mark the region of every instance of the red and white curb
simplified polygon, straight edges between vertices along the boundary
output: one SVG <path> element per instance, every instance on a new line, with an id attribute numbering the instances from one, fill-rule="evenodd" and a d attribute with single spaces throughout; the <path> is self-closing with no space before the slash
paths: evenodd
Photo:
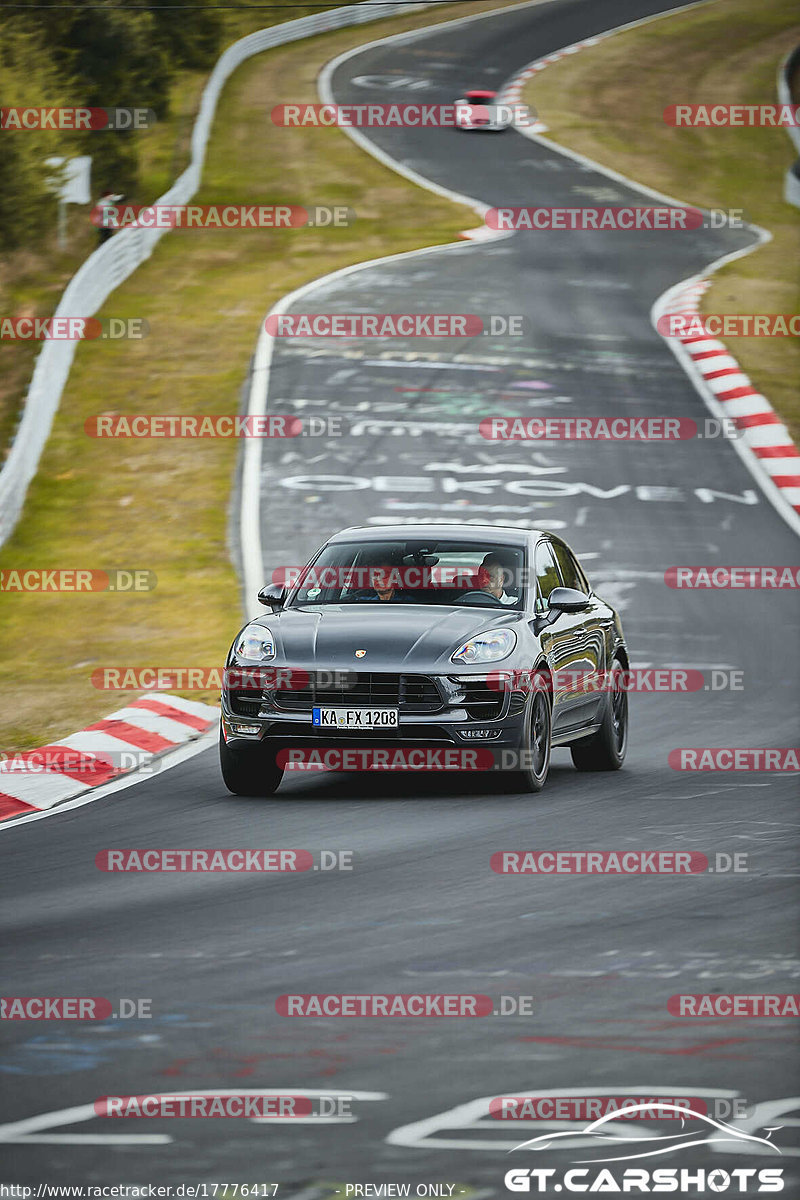
<path id="1" fill-rule="evenodd" d="M 51 744 L 0 761 L 0 821 L 51 808 L 142 767 L 175 748 L 201 737 L 219 720 L 219 711 L 215 707 L 163 693 L 148 693 L 85 729 Z"/>
<path id="2" fill-rule="evenodd" d="M 742 434 L 733 442 L 742 457 L 747 456 L 749 467 L 773 502 L 800 533 L 800 454 L 787 429 L 768 400 L 753 384 L 724 343 L 715 338 L 694 333 L 677 336 L 662 336 L 676 355 L 715 417 L 730 420 Z M 653 308 L 652 317 L 655 326 L 664 316 L 681 315 L 702 323 L 700 300 L 712 282 L 706 277 L 697 277 L 678 284 L 663 295 Z"/>
<path id="3" fill-rule="evenodd" d="M 741 435 L 730 442 L 768 499 L 792 529 L 800 535 L 800 454 L 783 422 L 766 397 L 751 383 L 728 348 L 714 337 L 663 337 L 715 418 L 733 420 Z M 660 317 L 676 313 L 699 317 L 699 301 L 712 282 L 707 277 L 723 265 L 760 247 L 772 235 L 757 226 L 750 226 L 758 240 L 753 246 L 726 256 L 709 265 L 703 275 L 681 281 L 657 299 L 650 316 L 655 328 Z M 519 104 L 525 83 L 548 66 L 616 34 L 699 6 L 704 0 L 698 1 L 617 27 L 571 45 L 528 65 L 501 88 L 500 103 Z M 684 202 L 662 194 L 540 134 L 546 126 L 536 125 L 516 130 L 548 148 L 657 199 L 679 205 Z"/>
<path id="4" fill-rule="evenodd" d="M 626 23 L 564 47 L 527 65 L 502 87 L 497 102 L 512 104 L 520 103 L 522 90 L 525 84 L 538 73 L 553 64 L 588 47 L 594 46 L 606 38 L 686 11 L 699 6 L 708 0 L 691 0 L 687 4 Z M 547 130 L 547 125 L 538 123 L 518 131 L 523 133 L 534 135 Z"/>
<path id="5" fill-rule="evenodd" d="M 504 86 L 498 98 L 499 103 L 513 105 L 521 103 L 522 89 L 529 80 L 550 65 L 587 47 L 595 45 L 615 31 L 611 30 L 594 36 L 563 48 L 528 65 Z M 539 133 L 547 131 L 547 125 L 537 120 L 534 124 L 518 131 L 525 133 Z"/>

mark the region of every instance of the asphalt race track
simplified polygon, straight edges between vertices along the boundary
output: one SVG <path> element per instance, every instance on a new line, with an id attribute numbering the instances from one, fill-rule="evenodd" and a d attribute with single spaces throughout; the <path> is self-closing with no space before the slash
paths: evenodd
<path id="1" fill-rule="evenodd" d="M 584 1156 L 563 1150 L 507 1156 L 508 1149 L 532 1134 L 449 1111 L 478 1098 L 542 1089 L 737 1094 L 752 1104 L 793 1096 L 798 1059 L 791 1020 L 674 1019 L 666 1003 L 675 992 L 793 992 L 800 968 L 794 937 L 796 776 L 675 771 L 668 752 L 681 746 L 792 746 L 799 671 L 796 600 L 787 592 L 675 591 L 663 583 L 669 565 L 793 564 L 798 541 L 722 437 L 669 443 L 489 442 L 477 430 L 485 415 L 707 418 L 699 396 L 650 324 L 650 307 L 666 288 L 754 239 L 746 229 L 663 233 L 530 232 L 410 256 L 319 285 L 293 311 L 523 314 L 525 336 L 403 340 L 278 339 L 272 363 L 268 411 L 338 420 L 342 434 L 265 443 L 261 481 L 264 575 L 304 560 L 323 538 L 343 525 L 431 519 L 552 527 L 572 543 L 597 590 L 621 609 L 634 664 L 698 668 L 719 682 L 740 671 L 741 688 L 632 697 L 631 745 L 622 773 L 594 776 L 575 773 L 566 751 L 556 751 L 547 788 L 534 797 L 504 793 L 482 776 L 288 775 L 273 800 L 235 799 L 221 784 L 215 749 L 94 804 L 4 831 L 1 924 L 14 955 L 3 982 L 5 994 L 151 998 L 151 1021 L 3 1025 L 0 1182 L 280 1181 L 282 1194 L 315 1200 L 347 1182 L 452 1182 L 500 1197 L 508 1166 L 562 1166 Z M 331 86 L 339 102 L 451 101 L 467 86 L 497 86 L 528 62 L 585 36 L 675 5 L 593 0 L 533 6 L 362 51 L 335 70 Z M 490 205 L 642 204 L 641 193 L 513 132 L 492 136 L 442 130 L 369 131 L 380 149 L 437 183 Z M 323 1125 L 178 1120 L 118 1122 L 62 1114 L 12 1133 L 9 1124 L 90 1104 L 100 1095 L 224 1089 L 371 1093 L 353 1103 L 354 1122 Z M 748 854 L 748 873 L 676 877 L 504 877 L 488 868 L 494 850 L 527 849 L 669 849 Z M 93 864 L 101 848 L 136 847 L 291 847 L 353 851 L 353 870 L 295 875 L 103 874 Z M 532 996 L 533 1014 L 454 1020 L 287 1019 L 274 1012 L 281 993 L 419 991 Z M 700 1147 L 663 1163 L 698 1168 L 784 1167 L 785 1195 L 799 1194 L 793 1127 L 774 1135 L 784 1157 Z M 427 81 L 409 93 L 395 79 Z M 240 615 L 232 596 L 231 632 Z"/>

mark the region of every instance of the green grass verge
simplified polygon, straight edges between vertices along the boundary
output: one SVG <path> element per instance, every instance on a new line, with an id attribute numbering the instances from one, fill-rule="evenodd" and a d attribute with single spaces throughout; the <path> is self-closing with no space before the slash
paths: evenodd
<path id="1" fill-rule="evenodd" d="M 92 204 L 67 206 L 64 245 L 59 245 L 55 226 L 34 244 L 0 258 L 0 314 L 44 318 L 51 316 L 69 279 L 97 244 L 97 233 L 89 218 Z M 170 90 L 170 116 L 136 135 L 139 157 L 139 185 L 131 201 L 148 204 L 167 190 L 189 162 L 192 127 L 209 71 L 203 70 L 177 72 Z M 36 341 L 0 340 L 0 463 L 6 457 L 21 414 L 36 357 L 42 344 Z M 280 11 L 239 8 L 223 12 L 220 51 L 241 37 L 281 20 Z M 294 20 L 315 11 L 300 5 L 291 12 Z M 102 180 L 93 177 L 94 204 Z M 98 132 L 97 137 L 109 136 Z"/>
<path id="2" fill-rule="evenodd" d="M 98 691 L 91 684 L 91 672 L 103 666 L 199 667 L 220 665 L 240 618 L 239 588 L 227 545 L 228 504 L 238 448 L 233 440 L 97 441 L 84 435 L 84 420 L 98 412 L 187 413 L 235 412 L 260 323 L 268 307 L 289 290 L 341 266 L 390 253 L 450 242 L 478 220 L 472 211 L 413 186 L 362 152 L 338 129 L 278 130 L 269 121 L 271 106 L 288 98 L 317 102 L 315 79 L 320 67 L 338 53 L 369 40 L 476 11 L 469 6 L 453 6 L 329 34 L 260 55 L 238 70 L 221 97 L 197 203 L 347 203 L 359 216 L 353 228 L 285 231 L 177 231 L 164 236 L 151 258 L 111 296 L 101 315 L 146 317 L 151 333 L 140 342 L 81 342 L 41 464 L 16 531 L 0 552 L 0 567 L 144 567 L 156 572 L 158 587 L 145 594 L 6 594 L 0 645 L 0 688 L 9 701 L 0 713 L 0 753 L 31 748 L 67 734 L 120 707 L 131 694 Z M 215 703 L 215 693 L 193 695 Z"/>
<path id="3" fill-rule="evenodd" d="M 669 104 L 775 104 L 778 65 L 800 38 L 795 0 L 773 0 L 766 6 L 755 0 L 716 0 L 695 10 L 667 17 L 612 37 L 548 67 L 527 85 L 522 100 L 534 107 L 548 127 L 548 137 L 653 188 L 700 206 L 744 210 L 745 219 L 771 231 L 773 241 L 716 273 L 701 306 L 706 313 L 797 313 L 800 309 L 798 210 L 783 201 L 783 180 L 796 154 L 785 129 L 751 128 L 676 129 L 664 124 L 663 111 Z M 800 341 L 792 338 L 727 338 L 727 344 L 749 376 L 782 415 L 797 441 L 800 437 Z"/>

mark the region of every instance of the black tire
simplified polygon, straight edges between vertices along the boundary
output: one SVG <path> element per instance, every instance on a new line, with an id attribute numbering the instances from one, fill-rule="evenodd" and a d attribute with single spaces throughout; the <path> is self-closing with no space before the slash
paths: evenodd
<path id="1" fill-rule="evenodd" d="M 220 730 L 219 750 L 221 771 L 225 785 L 232 794 L 242 796 L 265 797 L 273 794 L 280 785 L 284 772 L 276 763 L 276 751 L 255 745 L 239 750 L 233 750 L 225 743 L 223 735 Z"/>
<path id="2" fill-rule="evenodd" d="M 615 659 L 612 668 L 613 687 L 607 693 L 604 716 L 600 729 L 593 735 L 574 744 L 570 747 L 573 764 L 578 771 L 610 771 L 620 769 L 626 756 L 628 737 L 628 697 L 624 682 L 625 670 L 619 660 Z"/>
<path id="3" fill-rule="evenodd" d="M 528 716 L 519 749 L 521 754 L 528 754 L 528 764 L 511 774 L 509 778 L 509 786 L 515 791 L 534 793 L 541 791 L 546 781 L 550 765 L 552 733 L 552 708 L 550 688 L 544 676 L 536 676 Z"/>

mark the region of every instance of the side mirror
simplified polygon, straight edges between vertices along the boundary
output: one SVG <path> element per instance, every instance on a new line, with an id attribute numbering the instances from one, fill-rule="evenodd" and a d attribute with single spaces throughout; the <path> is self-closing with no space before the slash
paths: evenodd
<path id="1" fill-rule="evenodd" d="M 258 594 L 258 601 L 262 604 L 268 606 L 274 611 L 283 607 L 286 597 L 286 588 L 278 584 L 270 584 L 262 588 Z"/>
<path id="2" fill-rule="evenodd" d="M 590 605 L 591 601 L 589 596 L 577 589 L 565 587 L 556 587 L 551 592 L 548 601 L 548 609 L 560 612 L 575 612 L 582 611 Z"/>

